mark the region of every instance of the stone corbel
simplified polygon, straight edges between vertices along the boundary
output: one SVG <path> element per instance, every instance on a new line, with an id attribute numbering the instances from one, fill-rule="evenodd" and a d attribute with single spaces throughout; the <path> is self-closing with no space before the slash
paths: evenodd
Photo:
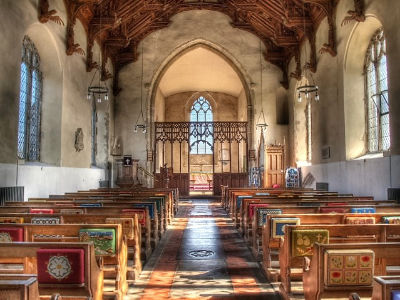
<path id="1" fill-rule="evenodd" d="M 113 77 L 113 76 L 106 67 L 107 57 L 107 53 L 104 45 L 102 48 L 101 55 L 102 59 L 101 66 L 101 80 L 104 81 L 105 81 Z"/>
<path id="2" fill-rule="evenodd" d="M 98 68 L 99 66 L 97 62 L 93 61 L 93 50 L 94 40 L 89 36 L 88 35 L 87 50 L 86 69 L 87 72 L 91 72 L 94 69 Z"/>
<path id="3" fill-rule="evenodd" d="M 307 30 L 306 35 L 309 41 L 311 51 L 310 52 L 309 62 L 306 62 L 306 63 L 305 67 L 309 69 L 311 72 L 315 73 L 317 68 L 316 49 L 316 39 L 315 32 L 313 28 L 309 28 L 309 30 Z M 305 58 L 306 60 L 308 59 L 306 58 Z"/>
<path id="4" fill-rule="evenodd" d="M 39 5 L 38 3 L 39 9 L 39 14 L 38 18 L 41 23 L 46 23 L 49 21 L 55 22 L 56 24 L 64 26 L 64 23 L 60 17 L 55 15 L 57 12 L 55 9 L 49 10 L 49 5 L 48 0 L 39 0 Z"/>
<path id="5" fill-rule="evenodd" d="M 364 12 L 364 0 L 354 0 L 354 6 L 355 8 L 356 9 L 347 11 L 347 15 L 348 14 L 343 20 L 341 24 L 341 26 L 347 25 L 348 24 L 352 21 L 360 22 L 364 22 L 366 19 Z"/>

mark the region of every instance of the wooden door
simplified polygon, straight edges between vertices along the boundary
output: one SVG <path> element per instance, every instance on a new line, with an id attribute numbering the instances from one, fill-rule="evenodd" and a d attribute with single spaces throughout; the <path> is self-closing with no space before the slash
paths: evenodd
<path id="1" fill-rule="evenodd" d="M 284 161 L 284 146 L 274 145 L 276 146 L 268 146 L 266 149 L 266 158 L 265 162 L 266 164 L 264 174 L 265 174 L 264 179 L 264 187 L 270 188 L 275 184 L 281 185 L 279 186 L 284 188 L 284 168 L 285 170 Z"/>

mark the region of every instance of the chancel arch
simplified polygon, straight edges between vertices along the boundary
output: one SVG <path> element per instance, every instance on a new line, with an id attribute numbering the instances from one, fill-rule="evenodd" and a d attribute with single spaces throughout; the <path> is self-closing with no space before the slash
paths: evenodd
<path id="1" fill-rule="evenodd" d="M 155 123 L 155 131 L 154 141 L 155 157 L 154 166 L 155 172 L 160 174 L 164 168 L 171 168 L 178 179 L 174 181 L 179 185 L 185 185 L 182 189 L 188 192 L 197 188 L 211 192 L 218 193 L 220 184 L 225 180 L 245 181 L 247 170 L 248 124 L 247 126 L 248 101 L 247 97 L 248 91 L 241 78 L 242 77 L 225 56 L 209 46 L 200 43 L 185 50 L 175 57 L 163 72 L 155 93 L 153 112 L 155 120 L 160 121 Z M 236 179 L 226 179 L 216 174 L 229 173 L 237 174 Z M 194 151 L 200 144 L 204 151 Z M 198 119 L 199 113 L 204 114 L 203 118 Z"/>

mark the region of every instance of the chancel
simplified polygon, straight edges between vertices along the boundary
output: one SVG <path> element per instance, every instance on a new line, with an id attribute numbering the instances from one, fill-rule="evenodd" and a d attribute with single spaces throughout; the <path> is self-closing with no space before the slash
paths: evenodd
<path id="1" fill-rule="evenodd" d="M 0 5 L 0 71 L 0 299 L 72 299 L 76 300 L 129 299 L 357 299 L 387 300 L 400 299 L 400 100 L 400 40 L 399 34 L 400 2 L 396 0 L 26 0 L 1 0 Z"/>

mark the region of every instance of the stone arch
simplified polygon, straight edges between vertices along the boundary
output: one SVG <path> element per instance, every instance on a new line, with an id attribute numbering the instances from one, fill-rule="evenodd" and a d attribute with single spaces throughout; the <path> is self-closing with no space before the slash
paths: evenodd
<path id="1" fill-rule="evenodd" d="M 147 119 L 150 120 L 150 124 L 154 124 L 155 108 L 155 101 L 158 87 L 161 79 L 170 66 L 180 57 L 186 53 L 198 47 L 204 47 L 222 57 L 233 69 L 238 75 L 245 91 L 247 102 L 247 118 L 249 125 L 248 124 L 249 135 L 249 145 L 252 145 L 253 135 L 253 110 L 254 96 L 251 92 L 250 86 L 253 85 L 249 75 L 239 61 L 226 49 L 219 45 L 203 39 L 196 39 L 191 41 L 187 42 L 176 48 L 172 51 L 158 68 L 154 75 L 150 84 L 147 97 L 151 101 L 148 101 L 147 114 Z M 154 138 L 154 127 L 147 132 L 147 144 L 148 149 L 152 148 L 152 142 Z"/>
<path id="2" fill-rule="evenodd" d="M 359 157 L 367 152 L 367 136 L 366 117 L 365 84 L 364 67 L 365 57 L 371 38 L 378 28 L 383 27 L 380 21 L 375 15 L 367 15 L 366 21 L 361 23 L 356 23 L 353 27 L 347 40 L 343 63 L 343 77 L 344 99 L 345 130 L 346 148 L 346 159 L 353 159 Z"/>

